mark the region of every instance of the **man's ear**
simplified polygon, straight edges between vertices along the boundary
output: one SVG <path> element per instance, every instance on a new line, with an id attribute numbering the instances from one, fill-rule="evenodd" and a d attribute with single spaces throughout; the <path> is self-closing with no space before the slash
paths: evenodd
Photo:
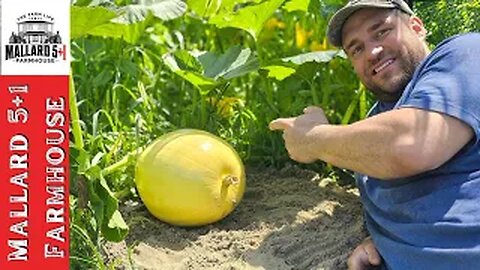
<path id="1" fill-rule="evenodd" d="M 423 21 L 418 17 L 416 16 L 412 16 L 409 18 L 410 26 L 410 27 L 420 38 L 425 39 L 426 37 L 427 32 L 425 28 L 424 27 Z"/>

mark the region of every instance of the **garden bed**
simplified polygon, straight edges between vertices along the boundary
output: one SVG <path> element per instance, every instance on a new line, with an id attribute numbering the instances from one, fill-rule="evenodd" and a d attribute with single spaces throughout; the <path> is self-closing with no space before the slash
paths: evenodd
<path id="1" fill-rule="evenodd" d="M 170 226 L 154 218 L 141 203 L 131 201 L 121 206 L 121 210 L 131 230 L 127 238 L 119 243 L 106 243 L 104 251 L 108 260 L 120 269 L 276 269 L 346 269 L 346 261 L 349 253 L 365 236 L 362 218 L 362 212 L 357 190 L 353 188 L 339 186 L 329 179 L 323 179 L 316 173 L 291 166 L 279 171 L 271 169 L 247 171 L 247 188 L 243 199 L 234 212 L 218 223 L 196 228 L 186 228 Z"/>

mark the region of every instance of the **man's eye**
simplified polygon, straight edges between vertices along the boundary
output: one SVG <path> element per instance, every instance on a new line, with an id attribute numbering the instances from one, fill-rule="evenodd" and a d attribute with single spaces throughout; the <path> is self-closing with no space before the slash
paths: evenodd
<path id="1" fill-rule="evenodd" d="M 351 55 L 354 56 L 358 55 L 361 51 L 362 50 L 360 46 L 356 46 L 358 47 L 354 47 L 351 51 Z"/>
<path id="2" fill-rule="evenodd" d="M 383 30 L 381 30 L 377 32 L 376 36 L 377 40 L 379 38 L 381 38 L 387 34 L 389 30 L 387 29 Z"/>

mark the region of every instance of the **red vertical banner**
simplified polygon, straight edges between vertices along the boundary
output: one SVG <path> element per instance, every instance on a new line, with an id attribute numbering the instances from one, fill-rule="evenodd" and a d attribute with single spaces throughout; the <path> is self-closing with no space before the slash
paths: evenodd
<path id="1" fill-rule="evenodd" d="M 1 174 L 3 179 L 1 190 L 1 223 L 2 239 L 0 253 L 0 269 L 38 269 L 39 265 L 47 269 L 68 269 L 69 240 L 68 221 L 69 207 L 68 194 L 68 76 L 3 76 L 0 84 L 1 94 L 1 141 Z"/>
<path id="2" fill-rule="evenodd" d="M 68 106 L 69 68 L 69 1 L 57 0 L 36 1 L 32 0 L 2 0 L 0 22 L 1 29 L 0 94 L 0 238 L 0 269 L 16 270 L 41 269 L 60 270 L 69 268 L 69 188 L 69 110 Z"/>

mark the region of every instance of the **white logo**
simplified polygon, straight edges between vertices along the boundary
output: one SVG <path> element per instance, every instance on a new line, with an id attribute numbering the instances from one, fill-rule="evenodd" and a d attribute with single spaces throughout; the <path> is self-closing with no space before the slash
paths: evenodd
<path id="1" fill-rule="evenodd" d="M 0 75 L 68 75 L 70 71 L 70 1 L 60 0 L 0 0 L 1 4 L 1 8 L 0 25 L 1 29 L 0 50 Z"/>
<path id="2" fill-rule="evenodd" d="M 67 51 L 67 45 L 62 43 L 62 37 L 60 31 L 55 29 L 55 21 L 53 17 L 45 13 L 39 12 L 30 12 L 17 18 L 17 32 L 12 32 L 5 47 L 5 61 L 14 61 L 18 63 L 54 63 L 60 61 L 66 61 Z"/>

